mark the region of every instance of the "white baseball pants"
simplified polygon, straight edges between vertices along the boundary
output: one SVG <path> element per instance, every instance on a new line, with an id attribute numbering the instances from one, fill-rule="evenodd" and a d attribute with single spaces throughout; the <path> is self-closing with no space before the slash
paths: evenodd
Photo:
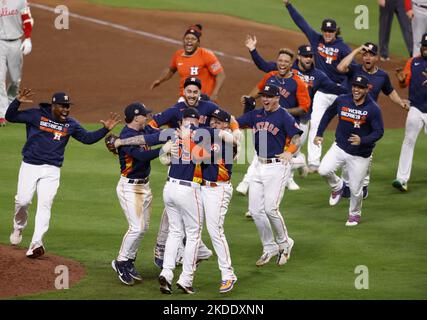
<path id="1" fill-rule="evenodd" d="M 286 184 L 291 172 L 291 165 L 280 163 L 263 164 L 255 160 L 255 173 L 250 181 L 249 192 L 249 209 L 257 228 L 263 247 L 263 252 L 269 252 L 275 254 L 287 243 L 288 237 L 287 229 L 283 218 L 279 210 L 279 207 L 284 194 Z M 273 226 L 275 232 L 276 238 L 274 238 L 272 227 Z"/>
<path id="2" fill-rule="evenodd" d="M 412 23 L 413 41 L 413 55 L 414 57 L 420 55 L 420 49 L 421 45 L 420 43 L 422 36 L 426 31 L 427 33 L 427 9 L 423 8 L 421 8 L 413 4 L 412 3 L 412 8 L 414 16 L 411 23 Z"/>
<path id="3" fill-rule="evenodd" d="M 124 236 L 117 260 L 120 261 L 126 261 L 130 259 L 134 260 L 135 259 L 142 239 L 149 227 L 151 213 L 152 193 L 149 183 L 143 184 L 132 184 L 128 183 L 128 178 L 121 176 L 116 189 L 119 201 L 129 225 L 128 230 Z"/>
<path id="4" fill-rule="evenodd" d="M 410 107 L 407 117 L 406 122 L 405 137 L 401 149 L 397 174 L 396 178 L 400 181 L 404 183 L 408 182 L 410 177 L 413 158 L 414 150 L 417 138 L 421 130 L 424 126 L 425 133 L 427 134 L 427 113 L 422 113 L 418 108 L 414 107 Z"/>
<path id="5" fill-rule="evenodd" d="M 33 195 L 37 190 L 37 209 L 35 219 L 35 224 L 33 236 L 31 244 L 43 245 L 43 236 L 48 231 L 51 214 L 51 209 L 53 201 L 60 183 L 60 168 L 52 165 L 34 165 L 22 162 L 19 173 L 17 192 L 15 200 L 14 229 L 22 230 L 27 226 L 28 214 L 28 208 L 32 201 Z"/>
<path id="6" fill-rule="evenodd" d="M 334 142 L 331 147 L 322 159 L 319 169 L 319 174 L 325 178 L 333 191 L 339 191 L 343 186 L 343 180 L 334 173 L 344 165 L 347 167 L 349 178 L 349 187 L 351 192 L 349 214 L 354 215 L 361 215 L 362 202 L 363 198 L 363 181 L 367 173 L 371 161 L 371 157 L 365 158 L 358 156 L 354 156 L 347 153 L 339 147 Z"/>
<path id="7" fill-rule="evenodd" d="M 370 160 L 370 162 L 367 174 L 366 175 L 363 180 L 363 187 L 368 186 L 370 182 L 370 176 L 371 172 L 372 162 L 373 155 L 371 155 Z M 348 167 L 344 165 L 342 169 L 342 172 L 341 177 L 346 184 L 349 185 L 349 174 L 347 168 Z"/>
<path id="8" fill-rule="evenodd" d="M 167 180 L 163 192 L 163 197 L 169 222 L 169 233 L 166 243 L 164 256 L 163 269 L 160 275 L 164 276 L 171 283 L 173 279 L 173 271 L 175 268 L 175 260 L 180 243 L 182 243 L 183 237 L 186 236 L 186 243 L 184 253 L 182 272 L 178 281 L 185 286 L 192 286 L 194 275 L 196 269 L 197 255 L 198 248 L 200 243 L 203 224 L 203 210 L 200 190 L 200 186 L 193 182 L 191 187 L 182 185 Z"/>
<path id="9" fill-rule="evenodd" d="M 324 114 L 328 107 L 332 105 L 338 95 L 330 94 L 326 94 L 322 92 L 318 91 L 314 95 L 312 107 L 313 108 L 311 116 L 309 133 L 308 136 L 308 165 L 311 166 L 317 167 L 320 165 L 320 161 L 322 153 L 322 146 L 314 144 L 314 138 L 316 137 L 318 128 L 321 120 Z"/>
<path id="10" fill-rule="evenodd" d="M 18 92 L 21 80 L 23 61 L 23 55 L 20 49 L 21 44 L 21 40 L 10 41 L 0 40 L 0 118 L 4 118 L 7 109 L 10 103 L 16 96 Z M 7 75 L 9 75 L 9 84 L 6 89 L 6 83 Z"/>
<path id="11" fill-rule="evenodd" d="M 207 228 L 215 251 L 218 258 L 218 265 L 221 272 L 222 280 L 237 280 L 234 270 L 232 266 L 230 251 L 226 237 L 224 233 L 224 221 L 233 192 L 233 186 L 229 183 L 225 183 L 215 187 L 205 186 L 201 186 L 201 192 Z"/>

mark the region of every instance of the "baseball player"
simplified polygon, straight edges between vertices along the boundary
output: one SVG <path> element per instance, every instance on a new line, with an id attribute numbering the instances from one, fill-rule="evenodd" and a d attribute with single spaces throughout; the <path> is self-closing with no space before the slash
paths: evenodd
<path id="1" fill-rule="evenodd" d="M 346 74 L 349 80 L 353 79 L 355 75 L 362 75 L 368 79 L 369 85 L 369 95 L 376 102 L 378 101 L 378 97 L 381 91 L 392 100 L 391 101 L 405 110 L 409 110 L 409 106 L 407 102 L 401 99 L 397 92 L 392 85 L 388 74 L 377 66 L 379 59 L 378 47 L 374 43 L 368 42 L 354 50 L 340 62 L 337 68 L 339 72 Z M 345 166 L 343 168 L 342 175 L 345 185 L 342 197 L 346 198 L 350 198 L 350 190 L 348 186 L 348 173 Z M 368 195 L 368 186 L 370 179 L 370 171 L 369 169 L 363 183 L 363 199 L 366 199 Z M 362 64 L 354 63 L 353 61 L 358 54 L 362 54 Z"/>
<path id="2" fill-rule="evenodd" d="M 335 141 L 322 160 L 319 169 L 319 174 L 326 179 L 332 190 L 329 201 L 330 206 L 337 205 L 341 198 L 344 187 L 344 181 L 335 174 L 336 170 L 345 165 L 348 169 L 350 193 L 351 191 L 349 213 L 346 226 L 356 226 L 360 221 L 363 196 L 363 181 L 368 171 L 370 165 L 372 153 L 376 142 L 383 136 L 384 132 L 381 110 L 374 100 L 368 95 L 369 89 L 369 83 L 367 78 L 362 75 L 356 75 L 352 83 L 352 94 L 338 96 L 332 106 L 328 108 L 321 120 L 315 140 L 316 145 L 322 143 L 325 129 L 333 118 L 338 114 L 338 124 L 335 136 Z"/>
<path id="3" fill-rule="evenodd" d="M 427 0 L 405 0 L 405 9 L 408 16 L 411 20 L 412 27 L 413 41 L 413 57 L 417 57 L 421 54 L 420 50 L 421 44 L 417 39 L 421 39 L 422 35 L 427 31 Z"/>
<path id="4" fill-rule="evenodd" d="M 340 31 L 335 20 L 331 19 L 324 19 L 321 28 L 322 34 L 320 34 L 313 29 L 297 11 L 291 4 L 289 0 L 283 0 L 284 3 L 291 17 L 296 24 L 306 36 L 309 41 L 312 48 L 316 48 L 314 54 L 315 66 L 322 71 L 333 81 L 340 84 L 346 88 L 347 82 L 346 76 L 337 71 L 337 67 L 341 60 L 352 51 L 339 35 Z M 308 139 L 308 163 L 310 172 L 316 172 L 319 165 L 322 152 L 321 145 L 314 145 L 313 142 L 316 135 L 319 123 L 325 111 L 333 102 L 338 95 L 317 91 L 313 98 L 312 110 L 310 128 Z"/>
<path id="5" fill-rule="evenodd" d="M 88 132 L 74 119 L 69 116 L 71 105 L 71 98 L 65 93 L 61 92 L 55 93 L 52 97 L 52 104 L 41 103 L 38 107 L 21 111 L 19 108 L 22 102 L 30 102 L 31 90 L 24 89 L 10 105 L 6 113 L 6 120 L 13 123 L 26 123 L 27 140 L 22 151 L 23 159 L 20 169 L 17 192 L 15 199 L 14 230 L 10 236 L 11 245 L 18 245 L 22 240 L 22 231 L 27 226 L 28 208 L 31 203 L 34 193 L 37 189 L 38 198 L 34 232 L 31 244 L 26 254 L 30 258 L 36 258 L 44 254 L 43 237 L 48 230 L 52 203 L 60 183 L 60 169 L 63 163 L 65 148 L 71 136 L 84 144 L 93 144 L 103 138 L 119 121 L 118 115 L 111 113 L 109 120 L 100 120 L 104 127 L 96 131 Z"/>
<path id="6" fill-rule="evenodd" d="M 0 127 L 6 126 L 5 113 L 8 106 L 17 95 L 21 80 L 23 60 L 23 55 L 27 55 L 32 51 L 31 33 L 34 21 L 32 20 L 30 9 L 26 0 L 4 0 L 0 2 Z M 9 76 L 9 84 L 6 88 L 6 83 L 7 73 Z M 24 37 L 23 41 L 20 40 Z"/>
<path id="7" fill-rule="evenodd" d="M 210 157 L 210 152 L 197 145 L 193 142 L 191 137 L 195 135 L 199 120 L 200 115 L 195 108 L 190 107 L 184 110 L 183 115 L 181 128 L 182 132 L 181 139 L 177 140 L 178 152 L 173 154 L 167 180 L 163 193 L 165 208 L 169 223 L 169 230 L 164 252 L 164 257 L 163 268 L 159 276 L 160 291 L 165 294 L 172 294 L 171 284 L 174 276 L 173 272 L 176 265 L 176 258 L 179 246 L 185 235 L 186 239 L 183 261 L 182 272 L 177 282 L 177 287 L 187 294 L 194 294 L 193 284 L 194 274 L 196 270 L 197 254 L 200 243 L 203 224 L 203 207 L 200 190 L 200 183 L 202 179 L 201 171 L 197 169 L 197 165 L 202 159 Z"/>
<path id="8" fill-rule="evenodd" d="M 295 120 L 279 103 L 281 92 L 279 88 L 274 85 L 266 84 L 260 92 L 263 108 L 250 111 L 237 119 L 240 128 L 249 127 L 253 129 L 255 138 L 254 142 L 257 158 L 253 161 L 255 166 L 255 173 L 250 181 L 249 192 L 249 210 L 257 227 L 263 246 L 263 254 L 256 263 L 257 266 L 262 266 L 269 262 L 273 256 L 278 256 L 276 262 L 279 266 L 285 264 L 289 258 L 294 242 L 288 235 L 284 220 L 279 210 L 280 203 L 283 197 L 285 186 L 289 177 L 291 169 L 290 161 L 299 148 L 301 131 Z M 274 239 L 271 224 L 275 231 L 276 238 Z M 292 139 L 287 147 L 286 139 Z"/>
<path id="9" fill-rule="evenodd" d="M 124 236 L 117 259 L 112 261 L 112 267 L 117 273 L 120 280 L 127 285 L 133 285 L 135 280 L 142 281 L 142 277 L 136 269 L 134 264 L 141 240 L 147 231 L 149 226 L 151 211 L 152 194 L 149 182 L 149 175 L 151 170 L 150 161 L 158 157 L 160 152 L 165 153 L 169 152 L 171 144 L 170 141 L 161 148 L 151 150 L 147 145 L 139 146 L 126 146 L 120 147 L 118 151 L 121 170 L 121 175 L 116 189 L 118 198 L 127 220 L 129 224 L 129 228 Z M 152 111 L 146 108 L 142 103 L 132 103 L 124 110 L 126 125 L 120 133 L 120 138 L 125 138 L 143 134 L 158 134 L 157 130 L 152 129 L 150 126 L 146 126 L 148 114 Z"/>
<path id="10" fill-rule="evenodd" d="M 405 192 L 408 190 L 407 184 L 410 178 L 413 157 L 415 144 L 419 133 L 423 127 L 427 135 L 427 32 L 421 37 L 421 56 L 415 57 L 409 59 L 403 71 L 397 69 L 397 77 L 402 88 L 409 87 L 409 99 L 411 106 L 406 121 L 405 137 L 402 145 L 396 179 L 392 185 L 400 191 Z"/>
<path id="11" fill-rule="evenodd" d="M 196 77 L 200 79 L 203 85 L 202 93 L 210 97 L 211 100 L 216 101 L 220 90 L 225 80 L 225 72 L 220 62 L 212 51 L 200 47 L 200 39 L 202 35 L 202 27 L 199 23 L 191 26 L 185 31 L 183 41 L 183 49 L 176 51 L 168 68 L 161 74 L 160 78 L 154 81 L 151 86 L 151 90 L 155 88 L 165 81 L 169 80 L 177 71 L 180 77 L 180 86 L 179 97 L 183 96 L 184 92 L 184 82 L 189 77 Z"/>

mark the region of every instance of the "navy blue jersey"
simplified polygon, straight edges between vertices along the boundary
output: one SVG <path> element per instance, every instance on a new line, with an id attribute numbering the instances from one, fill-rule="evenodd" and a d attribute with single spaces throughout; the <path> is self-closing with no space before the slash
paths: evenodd
<path id="1" fill-rule="evenodd" d="M 210 141 L 208 147 L 211 153 L 211 157 L 202 163 L 202 175 L 203 179 L 213 182 L 226 182 L 231 179 L 232 171 L 232 167 L 234 152 L 234 148 L 232 144 L 226 144 L 218 135 L 221 130 L 209 128 L 203 128 L 196 131 L 199 131 L 205 129 L 209 132 Z"/>
<path id="2" fill-rule="evenodd" d="M 376 102 L 368 95 L 362 105 L 358 106 L 353 102 L 352 94 L 340 95 L 331 106 L 327 110 L 322 118 L 318 129 L 317 136 L 323 136 L 323 133 L 331 120 L 338 114 L 338 124 L 335 136 L 336 142 L 339 147 L 349 154 L 366 158 L 371 156 L 375 143 L 384 135 L 384 129 L 381 111 Z M 361 145 L 352 145 L 348 140 L 351 134 L 358 135 L 361 139 Z"/>
<path id="3" fill-rule="evenodd" d="M 322 35 L 314 30 L 290 3 L 286 7 L 288 10 L 291 17 L 296 24 L 306 36 L 314 50 L 315 66 L 326 74 L 331 80 L 344 86 L 346 86 L 346 76 L 337 72 L 337 67 L 344 57 L 351 53 L 351 50 L 347 44 L 346 45 L 341 37 L 337 37 L 336 40 L 331 43 L 325 43 Z"/>
<path id="4" fill-rule="evenodd" d="M 122 176 L 132 179 L 142 179 L 148 177 L 151 170 L 150 161 L 158 157 L 161 149 L 160 148 L 152 150 L 151 151 L 149 145 L 136 146 L 133 145 L 129 146 L 125 146 L 119 147 L 119 158 Z M 132 129 L 125 125 L 120 134 L 120 139 L 130 138 L 134 136 L 150 134 L 152 131 L 151 127 L 147 126 L 143 129 L 139 131 Z"/>
<path id="5" fill-rule="evenodd" d="M 35 108 L 19 111 L 20 102 L 16 98 L 9 106 L 6 113 L 6 120 L 13 123 L 26 123 L 27 140 L 23 148 L 22 153 L 24 162 L 35 165 L 41 165 L 46 164 L 61 167 L 63 163 L 65 148 L 71 136 L 77 140 L 85 144 L 91 144 L 95 143 L 104 137 L 110 131 L 104 128 L 91 132 L 87 131 L 80 125 L 78 121 L 70 117 L 67 118 L 65 122 L 60 122 L 53 116 L 50 104 L 40 104 L 38 108 Z"/>
<path id="6" fill-rule="evenodd" d="M 294 118 L 284 108 L 280 107 L 279 109 L 273 112 L 267 112 L 264 108 L 260 109 L 256 109 L 246 113 L 240 117 L 236 119 L 240 127 L 249 127 L 253 128 L 255 139 L 255 149 L 258 156 L 265 158 L 273 158 L 277 155 L 283 153 L 287 142 L 287 138 L 291 138 L 297 134 L 303 134 Z"/>
<path id="7" fill-rule="evenodd" d="M 404 83 L 400 87 L 405 87 L 409 86 L 409 98 L 411 105 L 419 109 L 423 113 L 427 113 L 427 60 L 419 56 L 417 57 L 409 58 L 405 66 L 404 71 L 407 76 Z"/>
<path id="8" fill-rule="evenodd" d="M 182 121 L 183 111 L 189 106 L 184 102 L 178 102 L 178 103 L 162 112 L 152 116 L 153 120 L 149 124 L 154 127 L 159 127 L 165 125 L 167 125 L 172 128 L 178 128 Z M 214 103 L 210 101 L 200 100 L 196 108 L 200 115 L 200 119 L 199 119 L 201 127 L 205 126 L 209 126 L 209 117 L 219 106 Z"/>
<path id="9" fill-rule="evenodd" d="M 376 102 L 381 91 L 387 96 L 391 94 L 394 89 L 392 85 L 389 77 L 387 73 L 379 68 L 375 73 L 369 73 L 364 70 L 362 64 L 353 64 L 349 66 L 349 72 L 346 74 L 348 78 L 349 82 L 349 92 L 351 92 L 351 80 L 357 75 L 361 75 L 367 78 L 369 82 L 369 93 L 375 102 Z"/>

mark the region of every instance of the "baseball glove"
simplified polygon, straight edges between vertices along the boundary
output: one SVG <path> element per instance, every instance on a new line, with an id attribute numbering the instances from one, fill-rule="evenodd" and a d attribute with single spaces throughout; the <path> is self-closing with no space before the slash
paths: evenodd
<path id="1" fill-rule="evenodd" d="M 119 137 L 113 134 L 111 134 L 105 137 L 105 144 L 108 150 L 111 152 L 116 155 L 118 154 L 118 151 L 115 146 L 115 142 Z"/>
<path id="2" fill-rule="evenodd" d="M 255 109 L 256 103 L 255 99 L 252 97 L 247 97 L 249 96 L 245 97 L 244 98 L 244 113 L 250 112 L 251 111 Z"/>

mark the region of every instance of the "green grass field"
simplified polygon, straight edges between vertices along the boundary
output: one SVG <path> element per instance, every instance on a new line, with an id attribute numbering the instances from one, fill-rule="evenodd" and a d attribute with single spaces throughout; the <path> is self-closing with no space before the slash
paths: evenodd
<path id="1" fill-rule="evenodd" d="M 286 9 L 284 9 L 282 0 L 259 0 L 255 1 L 239 0 L 200 0 L 196 1 L 192 0 L 88 0 L 91 2 L 120 7 L 155 9 L 177 11 L 220 13 L 245 19 L 278 26 L 288 29 L 299 30 L 290 17 Z M 292 2 L 299 11 L 305 18 L 316 30 L 320 30 L 321 21 L 325 18 L 334 18 L 341 27 L 342 35 L 346 41 L 355 45 L 359 45 L 367 41 L 378 42 L 379 14 L 379 9 L 376 1 L 366 0 L 348 0 L 344 1 L 332 0 L 293 0 Z M 404 57 L 408 56 L 401 32 L 398 23 L 396 16 L 394 19 L 389 48 L 392 54 Z M 355 8 L 360 5 L 365 5 L 369 10 L 369 29 L 365 30 L 357 30 L 354 25 L 354 21 L 356 17 Z"/>
<path id="2" fill-rule="evenodd" d="M 281 206 L 289 231 L 295 242 L 291 260 L 280 269 L 272 262 L 261 269 L 254 266 L 262 250 L 254 223 L 244 218 L 248 199 L 235 193 L 230 206 L 225 225 L 226 234 L 230 244 L 234 268 L 239 279 L 232 293 L 222 297 L 218 292 L 220 276 L 215 257 L 200 265 L 193 285 L 200 291 L 191 299 L 427 299 L 427 259 L 425 254 L 427 219 L 426 187 L 427 183 L 427 146 L 425 134 L 419 137 L 415 153 L 412 177 L 407 195 L 400 193 L 390 186 L 394 178 L 404 130 L 388 130 L 375 151 L 369 198 L 364 202 L 362 223 L 356 228 L 345 228 L 348 205 L 347 200 L 332 208 L 328 204 L 329 191 L 325 182 L 316 174 L 304 180 L 296 178 L 303 190 L 287 192 Z M 153 250 L 162 208 L 162 190 L 167 170 L 154 160 L 150 183 L 154 194 L 153 209 L 150 230 L 142 242 L 137 264 L 144 277 L 144 283 L 130 287 L 122 286 L 109 264 L 116 256 L 127 225 L 115 193 L 115 188 L 119 175 L 118 160 L 105 150 L 102 142 L 87 147 L 71 139 L 66 153 L 60 188 L 54 203 L 50 229 L 45 239 L 47 252 L 75 259 L 83 263 L 87 271 L 86 277 L 72 289 L 24 297 L 26 299 L 189 299 L 178 292 L 166 297 L 159 292 L 157 280 L 159 271 L 152 262 Z M 11 124 L 1 129 L 0 144 L 0 243 L 7 244 L 12 226 L 13 201 L 16 190 L 18 172 L 21 160 L 20 152 L 25 140 L 25 126 Z M 356 275 L 354 271 L 359 264 L 369 268 L 369 290 L 356 290 L 354 286 Z M 32 235 L 36 202 L 35 198 L 30 210 L 29 228 L 24 231 L 23 247 L 28 245 Z M 247 166 L 239 165 L 234 168 L 233 183 L 236 187 Z M 326 146 L 330 145 L 332 133 L 328 132 Z M 205 241 L 211 248 L 211 243 L 204 232 Z"/>

